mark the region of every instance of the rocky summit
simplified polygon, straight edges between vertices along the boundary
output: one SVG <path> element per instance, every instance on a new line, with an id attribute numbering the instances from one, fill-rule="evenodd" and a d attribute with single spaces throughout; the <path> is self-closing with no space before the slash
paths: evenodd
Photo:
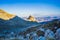
<path id="1" fill-rule="evenodd" d="M 29 21 L 37 22 L 37 20 L 35 18 L 35 16 L 34 18 L 31 14 L 28 18 Z"/>

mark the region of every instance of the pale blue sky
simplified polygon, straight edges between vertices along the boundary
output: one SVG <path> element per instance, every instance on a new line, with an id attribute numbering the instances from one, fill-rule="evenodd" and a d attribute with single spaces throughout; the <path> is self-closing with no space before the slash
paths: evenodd
<path id="1" fill-rule="evenodd" d="M 0 9 L 2 9 L 8 12 L 8 13 L 15 14 L 21 17 L 32 15 L 37 16 L 54 16 L 52 15 L 59 16 L 60 14 L 60 1 L 58 0 L 41 0 L 43 1 L 39 0 L 1 0 L 0 3 Z"/>

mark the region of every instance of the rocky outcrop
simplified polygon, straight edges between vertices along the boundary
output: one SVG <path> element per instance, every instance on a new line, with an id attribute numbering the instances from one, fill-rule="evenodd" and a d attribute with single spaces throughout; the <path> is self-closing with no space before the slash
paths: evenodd
<path id="1" fill-rule="evenodd" d="M 37 21 L 34 17 L 30 15 L 28 18 L 29 22 L 30 21 L 36 22 Z"/>

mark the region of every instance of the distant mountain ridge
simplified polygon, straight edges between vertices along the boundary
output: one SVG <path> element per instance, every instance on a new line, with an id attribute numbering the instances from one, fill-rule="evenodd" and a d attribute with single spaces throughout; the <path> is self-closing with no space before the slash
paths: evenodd
<path id="1" fill-rule="evenodd" d="M 24 29 L 29 27 L 32 26 L 40 24 L 36 22 L 32 22 L 24 20 L 21 18 L 17 16 L 14 16 L 14 17 L 10 19 L 10 17 L 8 21 L 8 19 L 6 20 L 0 17 L 0 31 L 1 33 L 5 31 L 15 31 L 16 32 L 24 30 Z M 1 12 L 0 11 L 0 13 L 1 13 Z M 3 16 L 3 15 L 2 14 L 2 16 Z M 8 16 L 7 15 L 7 17 L 8 17 Z M 12 17 L 12 16 L 11 15 L 11 17 Z"/>

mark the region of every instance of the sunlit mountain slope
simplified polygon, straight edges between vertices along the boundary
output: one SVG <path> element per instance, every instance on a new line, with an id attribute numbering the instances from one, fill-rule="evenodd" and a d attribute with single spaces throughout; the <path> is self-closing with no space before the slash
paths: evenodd
<path id="1" fill-rule="evenodd" d="M 9 14 L 1 9 L 0 10 L 0 18 L 4 20 L 8 20 L 14 18 L 15 16 L 16 15 Z"/>

